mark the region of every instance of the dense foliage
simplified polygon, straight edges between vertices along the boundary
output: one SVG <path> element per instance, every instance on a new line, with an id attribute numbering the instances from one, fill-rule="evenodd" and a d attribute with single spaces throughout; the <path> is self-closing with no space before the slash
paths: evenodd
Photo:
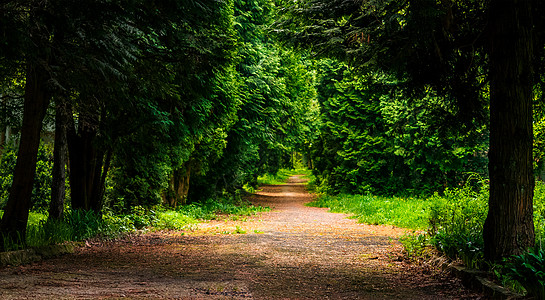
<path id="1" fill-rule="evenodd" d="M 510 285 L 516 282 L 515 286 L 523 287 L 533 296 L 541 297 L 545 284 L 542 273 L 545 267 L 544 251 L 543 244 L 545 240 L 545 182 L 536 182 L 534 220 L 536 232 L 536 247 L 527 253 L 507 258 L 501 264 L 491 265 L 484 260 L 483 245 L 483 228 L 488 206 L 487 200 L 489 196 L 488 181 L 473 175 L 466 185 L 460 188 L 448 189 L 442 194 L 437 193 L 427 198 L 407 197 L 384 197 L 369 195 L 350 195 L 342 194 L 334 196 L 326 195 L 320 197 L 309 205 L 320 207 L 328 207 L 334 212 L 350 213 L 361 222 L 373 224 L 389 224 L 414 230 L 414 234 L 408 235 L 401 240 L 409 257 L 430 256 L 438 251 L 452 260 L 458 260 L 473 268 L 492 268 L 499 279 Z M 436 251 L 430 251 L 431 247 Z"/>
<path id="2" fill-rule="evenodd" d="M 36 148 L 41 136 L 44 149 L 54 149 L 50 136 L 66 135 L 66 146 L 55 144 L 55 153 L 67 151 L 68 156 L 54 156 L 62 178 L 66 167 L 68 197 L 54 200 L 60 209 L 91 211 L 98 215 L 111 211 L 122 214 L 133 212 L 135 207 L 151 208 L 159 204 L 174 207 L 190 202 L 206 203 L 212 199 L 230 198 L 247 183 L 255 185 L 258 176 L 294 164 L 293 154 L 310 141 L 313 116 L 316 112 L 313 63 L 300 54 L 281 46 L 267 31 L 278 13 L 274 1 L 222 1 L 197 0 L 193 1 L 131 2 L 90 1 L 78 4 L 59 1 L 2 4 L 2 41 L 5 45 L 0 53 L 2 120 L 2 180 L 3 233 L 13 239 L 25 234 L 29 210 L 45 211 L 49 208 L 52 157 L 45 158 Z M 37 168 L 35 196 L 26 200 L 26 189 L 33 184 L 34 178 L 12 171 L 20 164 L 25 173 Z M 64 187 L 64 179 L 55 179 L 54 186 Z M 101 18 L 91 18 L 97 11 L 106 12 Z M 38 156 L 37 164 L 26 158 Z M 31 103 L 22 109 L 23 100 Z M 38 109 L 44 114 L 33 116 Z"/>
<path id="3" fill-rule="evenodd" d="M 320 105 L 320 129 L 318 137 L 313 141 L 313 155 L 315 172 L 321 185 L 329 192 L 391 194 L 407 193 L 429 194 L 462 184 L 466 176 L 464 172 L 477 172 L 486 177 L 486 168 L 487 132 L 485 127 L 464 134 L 452 135 L 445 131 L 437 117 L 448 105 L 444 98 L 431 91 L 422 99 L 414 99 L 395 88 L 401 84 L 383 73 L 370 73 L 358 76 L 352 69 L 342 63 L 326 60 L 321 63 L 319 71 L 320 76 L 317 84 L 318 98 Z"/>
<path id="4" fill-rule="evenodd" d="M 282 168 L 308 167 L 314 171 L 318 192 L 342 195 L 322 200 L 344 209 L 365 199 L 353 213 L 378 215 L 365 221 L 380 224 L 416 206 L 429 213 L 430 242 L 446 254 L 477 266 L 481 261 L 483 248 L 502 250 L 486 254 L 495 261 L 508 254 L 520 254 L 514 264 L 533 257 L 520 256 L 534 242 L 534 230 L 539 246 L 544 233 L 541 185 L 536 188 L 536 201 L 532 204 L 533 170 L 543 172 L 545 133 L 542 84 L 543 33 L 528 34 L 528 28 L 538 28 L 545 18 L 533 14 L 543 9 L 540 3 L 532 11 L 525 1 L 509 10 L 493 1 L 389 1 L 323 0 L 293 1 L 276 0 L 100 1 L 7 1 L 0 6 L 0 209 L 4 210 L 0 248 L 13 239 L 25 240 L 30 217 L 55 205 L 67 212 L 42 223 L 65 233 L 67 239 L 82 239 L 101 232 L 105 220 L 119 227 L 142 228 L 152 223 L 158 228 L 182 228 L 194 215 L 211 213 L 203 207 L 222 207 L 221 200 L 236 199 L 240 189 L 256 187 L 260 175 L 274 176 Z M 517 27 L 517 42 L 506 41 L 503 21 Z M 490 187 L 467 179 L 469 173 L 490 179 Z M 402 227 L 425 219 L 406 218 L 393 223 Z M 158 206 L 169 206 L 177 211 L 155 211 Z M 406 195 L 425 197 L 425 201 L 399 197 Z M 528 12 L 527 23 L 515 21 Z M 509 196 L 514 191 L 524 191 L 525 196 Z M 518 93 L 507 91 L 513 81 Z M 534 137 L 533 159 L 529 141 Z M 41 228 L 27 233 L 39 236 Z M 372 196 L 396 195 L 395 199 Z M 503 51 L 526 54 L 515 56 Z"/>
<path id="5" fill-rule="evenodd" d="M 51 194 L 51 173 L 53 161 L 52 160 L 52 152 L 49 146 L 45 144 L 41 144 L 38 153 L 38 159 L 31 201 L 32 209 L 33 211 L 42 212 L 47 209 Z M 7 201 L 13 178 L 13 172 L 17 156 L 16 150 L 11 147 L 13 146 L 7 146 L 4 150 L 0 159 L 0 210 L 3 209 Z"/>

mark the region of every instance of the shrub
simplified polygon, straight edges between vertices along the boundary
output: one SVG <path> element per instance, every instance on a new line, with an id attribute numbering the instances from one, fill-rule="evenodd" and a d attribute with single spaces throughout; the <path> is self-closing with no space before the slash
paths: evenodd
<path id="1" fill-rule="evenodd" d="M 531 250 L 527 253 L 522 255 L 514 256 L 506 260 L 503 269 L 504 276 L 508 279 L 514 280 L 520 284 L 527 292 L 529 296 L 533 296 L 537 299 L 545 299 L 545 250 L 536 248 Z"/>
<path id="2" fill-rule="evenodd" d="M 49 204 L 51 191 L 50 190 L 52 181 L 51 177 L 51 173 L 53 165 L 52 150 L 48 144 L 41 143 L 38 152 L 34 185 L 31 200 L 32 210 L 37 211 L 46 211 Z M 17 159 L 17 155 L 15 146 L 8 146 L 4 151 L 0 160 L 0 209 L 4 208 L 7 202 L 9 195 L 9 191 L 12 184 L 14 170 Z"/>
<path id="3" fill-rule="evenodd" d="M 430 214 L 430 226 L 429 233 L 432 237 L 430 242 L 439 250 L 452 259 L 461 259 L 467 266 L 474 267 L 480 267 L 483 262 L 483 250 L 484 242 L 482 236 L 484 222 L 486 218 L 488 207 L 488 186 L 485 181 L 480 181 L 480 188 L 476 189 L 467 184 L 462 188 L 446 190 L 443 197 L 436 194 L 429 199 L 432 204 Z"/>

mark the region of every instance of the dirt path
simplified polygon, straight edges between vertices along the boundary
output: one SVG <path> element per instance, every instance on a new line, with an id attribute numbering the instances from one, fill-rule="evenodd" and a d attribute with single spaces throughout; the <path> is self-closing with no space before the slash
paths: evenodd
<path id="1" fill-rule="evenodd" d="M 479 295 L 467 291 L 454 279 L 422 268 L 409 265 L 400 260 L 401 247 L 395 238 L 404 233 L 390 226 L 374 226 L 358 224 L 344 215 L 328 213 L 326 209 L 310 208 L 302 205 L 312 200 L 298 177 L 292 177 L 289 184 L 280 186 L 266 186 L 250 199 L 255 203 L 272 207 L 272 211 L 248 220 L 234 221 L 215 221 L 199 225 L 200 229 L 183 235 L 179 232 L 153 233 L 81 248 L 74 254 L 25 266 L 0 268 L 0 299 L 97 299 L 140 298 L 215 299 L 480 299 Z"/>

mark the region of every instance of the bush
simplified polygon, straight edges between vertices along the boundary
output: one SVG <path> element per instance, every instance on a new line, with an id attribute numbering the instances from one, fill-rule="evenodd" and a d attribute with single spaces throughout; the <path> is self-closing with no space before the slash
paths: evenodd
<path id="1" fill-rule="evenodd" d="M 436 194 L 428 200 L 432 203 L 429 224 L 430 224 L 429 233 L 432 237 L 430 241 L 436 248 L 452 259 L 461 259 L 467 266 L 477 268 L 483 265 L 483 251 L 484 243 L 482 235 L 484 222 L 488 211 L 488 184 L 480 179 L 480 186 L 477 190 L 468 184 L 458 189 L 447 189 L 442 197 Z"/>
<path id="2" fill-rule="evenodd" d="M 12 184 L 14 168 L 16 163 L 17 157 L 15 149 L 10 147 L 5 149 L 1 157 L 0 162 L 0 209 L 5 208 L 9 195 L 10 188 Z"/>
<path id="3" fill-rule="evenodd" d="M 34 185 L 31 200 L 32 210 L 37 211 L 46 211 L 50 202 L 51 192 L 50 188 L 52 183 L 51 174 L 53 165 L 52 150 L 48 144 L 41 143 L 38 152 Z M 15 146 L 8 146 L 4 151 L 0 160 L 0 209 L 4 208 L 7 202 L 9 195 L 9 191 L 12 185 L 13 175 L 17 158 Z"/>
<path id="4" fill-rule="evenodd" d="M 192 229 L 197 222 L 197 220 L 178 211 L 166 211 L 157 213 L 157 218 L 153 226 L 154 228 L 161 229 L 177 230 Z"/>
<path id="5" fill-rule="evenodd" d="M 533 296 L 537 299 L 545 299 L 545 250 L 536 248 L 530 250 L 528 253 L 510 258 L 505 260 L 505 266 L 502 268 L 503 274 L 506 278 L 518 282 L 527 292 L 529 296 Z"/>

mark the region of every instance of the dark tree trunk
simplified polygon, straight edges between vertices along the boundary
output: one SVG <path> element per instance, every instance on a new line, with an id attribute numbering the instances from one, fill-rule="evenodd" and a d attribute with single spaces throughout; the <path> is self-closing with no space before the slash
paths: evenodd
<path id="1" fill-rule="evenodd" d="M 92 210 L 97 213 L 101 213 L 103 203 L 103 199 L 105 184 L 105 179 L 111 158 L 111 153 L 107 154 L 98 148 L 96 144 L 98 125 L 90 125 L 81 117 L 77 130 L 73 118 L 70 118 L 67 133 L 67 138 L 69 154 L 69 166 L 70 170 L 69 175 L 71 194 L 72 208 L 75 210 Z"/>
<path id="2" fill-rule="evenodd" d="M 187 198 L 189 190 L 190 183 L 191 169 L 191 165 L 189 162 L 184 164 L 181 168 L 174 170 L 171 176 L 169 183 L 169 190 L 163 194 L 163 199 L 166 204 L 171 207 L 175 207 L 179 205 L 183 205 L 187 203 Z"/>
<path id="3" fill-rule="evenodd" d="M 3 247 L 3 239 L 6 238 L 13 240 L 21 239 L 24 241 L 26 234 L 26 229 L 29 213 L 32 192 L 35 174 L 38 150 L 43 119 L 50 100 L 50 96 L 46 88 L 47 74 L 39 67 L 30 64 L 27 68 L 24 102 L 23 120 L 17 160 L 14 172 L 12 184 L 8 200 L 3 217 L 0 223 L 0 247 Z"/>
<path id="4" fill-rule="evenodd" d="M 490 11 L 490 34 L 491 39 L 489 63 L 490 69 L 490 145 L 489 156 L 490 190 L 489 209 L 484 229 L 485 256 L 488 260 L 497 261 L 506 256 L 520 253 L 534 245 L 533 202 L 534 181 L 532 159 L 532 141 L 533 137 L 532 122 L 532 63 L 533 49 L 531 0 L 516 0 L 502 1 L 492 0 Z"/>
<path id="5" fill-rule="evenodd" d="M 98 214 L 101 214 L 104 202 L 105 184 L 107 175 L 111 162 L 113 154 L 113 150 L 109 150 L 104 154 L 102 154 L 102 158 L 96 162 L 95 167 L 96 176 L 99 180 L 93 187 L 93 191 L 91 201 L 91 209 Z"/>
<path id="6" fill-rule="evenodd" d="M 66 135 L 68 120 L 69 117 L 66 105 L 62 99 L 58 99 L 56 103 L 55 129 L 54 152 L 53 154 L 54 160 L 52 175 L 51 200 L 49 210 L 49 218 L 55 220 L 63 219 L 64 205 L 66 187 L 65 183 L 66 177 L 66 167 L 68 159 Z"/>
<path id="7" fill-rule="evenodd" d="M 7 142 L 7 138 L 8 138 L 6 134 L 7 126 L 7 115 L 6 100 L 2 99 L 4 95 L 0 93 L 0 102 L 2 106 L 1 111 L 2 109 L 2 119 L 0 122 L 0 157 L 1 157 L 4 151 L 5 145 Z"/>

